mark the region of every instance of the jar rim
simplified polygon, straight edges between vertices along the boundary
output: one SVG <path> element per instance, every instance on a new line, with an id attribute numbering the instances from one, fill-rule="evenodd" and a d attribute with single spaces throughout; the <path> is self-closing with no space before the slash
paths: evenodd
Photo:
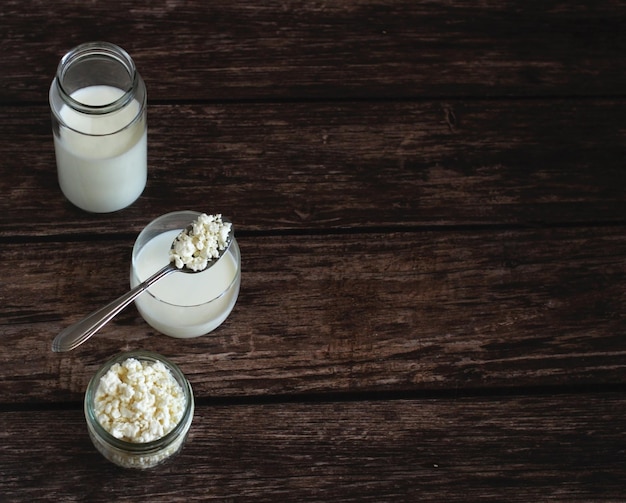
<path id="1" fill-rule="evenodd" d="M 97 41 L 80 44 L 69 51 L 63 56 L 58 65 L 55 77 L 61 98 L 66 103 L 73 109 L 86 114 L 97 115 L 107 114 L 123 108 L 134 99 L 135 91 L 138 85 L 139 76 L 132 58 L 124 49 L 110 42 Z M 120 88 L 124 93 L 112 102 L 100 105 L 92 105 L 84 103 L 74 98 L 64 85 L 64 79 L 70 67 L 84 59 L 84 58 L 96 56 L 116 61 L 124 67 L 129 76 L 129 86 L 124 89 Z"/>
<path id="2" fill-rule="evenodd" d="M 194 402 L 193 391 L 190 383 L 181 370 L 176 364 L 167 358 L 155 352 L 144 350 L 133 350 L 120 353 L 108 360 L 92 377 L 88 384 L 84 400 L 84 413 L 89 424 L 99 438 L 110 446 L 129 453 L 142 455 L 151 454 L 158 451 L 180 437 L 189 427 L 193 416 L 194 408 Z M 94 397 L 102 377 L 114 364 L 121 363 L 130 358 L 135 358 L 142 361 L 159 362 L 163 363 L 182 388 L 186 400 L 184 413 L 180 420 L 172 430 L 160 438 L 147 442 L 131 442 L 115 437 L 101 425 L 94 413 Z"/>

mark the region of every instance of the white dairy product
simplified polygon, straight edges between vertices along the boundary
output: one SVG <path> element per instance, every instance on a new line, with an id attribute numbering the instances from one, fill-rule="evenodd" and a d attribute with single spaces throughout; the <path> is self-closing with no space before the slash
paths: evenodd
<path id="1" fill-rule="evenodd" d="M 196 273 L 176 272 L 165 277 L 149 288 L 147 292 L 137 298 L 135 303 L 142 317 L 153 327 L 160 332 L 173 337 L 184 338 L 195 337 L 209 333 L 223 323 L 235 305 L 239 291 L 240 278 L 238 245 L 234 237 L 228 251 L 211 267 Z M 181 230 L 171 230 L 157 235 L 146 243 L 133 260 L 130 278 L 131 288 L 146 279 L 160 269 L 169 261 L 170 246 Z"/>
<path id="2" fill-rule="evenodd" d="M 227 247 L 228 237 L 232 227 L 231 222 L 223 222 L 221 214 L 211 215 L 203 213 L 192 224 L 190 229 L 184 229 L 176 238 L 170 251 L 170 261 L 175 263 L 178 269 L 185 267 L 194 271 L 203 271 L 210 261 L 219 258 L 219 253 Z"/>
<path id="3" fill-rule="evenodd" d="M 94 409 L 95 417 L 103 428 L 116 438 L 129 442 L 146 443 L 165 437 L 181 420 L 185 411 L 186 401 L 183 389 L 165 365 L 161 361 L 151 362 L 129 358 L 120 363 L 116 363 L 102 376 L 94 397 Z"/>
<path id="4" fill-rule="evenodd" d="M 178 367 L 173 363 L 155 353 L 144 351 L 132 351 L 118 355 L 105 364 L 90 381 L 85 395 L 84 408 L 90 438 L 97 449 L 105 458 L 121 467 L 143 469 L 151 468 L 178 453 L 183 447 L 192 423 L 195 405 L 191 386 Z"/>
<path id="5" fill-rule="evenodd" d="M 133 203 L 143 192 L 147 179 L 147 134 L 145 116 L 138 101 L 134 99 L 119 111 L 101 115 L 85 114 L 64 105 L 58 113 L 65 126 L 60 126 L 59 137 L 54 135 L 55 150 L 59 183 L 64 195 L 75 205 L 85 210 L 99 213 L 116 211 Z M 82 104 L 93 106 L 100 106 L 113 102 L 124 94 L 121 89 L 109 86 L 97 85 L 80 89 L 74 92 L 71 97 Z"/>

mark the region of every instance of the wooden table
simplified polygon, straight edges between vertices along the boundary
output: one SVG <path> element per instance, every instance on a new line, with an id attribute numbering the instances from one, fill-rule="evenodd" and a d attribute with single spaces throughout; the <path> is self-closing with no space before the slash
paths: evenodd
<path id="1" fill-rule="evenodd" d="M 6 0 L 0 14 L 0 282 L 0 500 L 5 501 L 393 501 L 626 501 L 626 97 L 626 5 L 622 2 L 491 2 L 370 0 L 325 2 L 191 1 L 42 2 Z M 57 185 L 47 94 L 60 57 L 73 46 L 92 39 L 112 41 L 129 51 L 145 81 L 149 98 L 149 181 L 135 205 L 110 215 L 88 214 L 67 203 Z M 188 340 L 171 339 L 148 327 L 133 305 L 76 351 L 53 354 L 50 342 L 59 331 L 125 291 L 133 240 L 150 219 L 180 209 L 225 213 L 233 219 L 242 254 L 242 285 L 238 303 L 226 323 L 210 335 Z M 88 380 L 107 359 L 120 351 L 142 348 L 162 353 L 180 365 L 195 389 L 196 411 L 186 448 L 174 461 L 149 472 L 125 471 L 106 461 L 90 443 L 81 405 Z"/>

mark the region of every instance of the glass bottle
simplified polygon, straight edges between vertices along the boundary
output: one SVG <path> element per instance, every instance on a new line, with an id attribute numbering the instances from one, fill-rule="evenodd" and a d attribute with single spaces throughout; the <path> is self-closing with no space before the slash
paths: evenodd
<path id="1" fill-rule="evenodd" d="M 145 85 L 132 59 L 122 48 L 108 42 L 90 42 L 78 46 L 68 52 L 61 60 L 50 88 L 49 97 L 58 177 L 60 188 L 68 200 L 83 210 L 99 213 L 113 212 L 131 205 L 143 192 L 147 179 L 147 117 L 146 108 L 147 98 Z"/>

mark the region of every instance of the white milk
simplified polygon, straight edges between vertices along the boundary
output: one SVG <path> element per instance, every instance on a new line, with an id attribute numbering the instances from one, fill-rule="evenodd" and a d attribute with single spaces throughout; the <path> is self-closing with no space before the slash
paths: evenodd
<path id="1" fill-rule="evenodd" d="M 60 139 L 55 135 L 54 140 L 59 184 L 66 197 L 75 205 L 85 210 L 99 213 L 116 211 L 133 203 L 143 192 L 147 179 L 147 133 L 144 120 L 140 117 L 135 120 L 141 109 L 141 104 L 133 99 L 126 107 L 114 113 L 99 115 L 83 114 L 63 104 L 59 114 L 66 127 L 60 126 Z M 122 89 L 98 85 L 80 89 L 72 94 L 72 98 L 81 103 L 92 106 L 105 105 L 113 102 L 123 94 Z"/>
<path id="2" fill-rule="evenodd" d="M 134 301 L 143 318 L 154 328 L 160 332 L 173 337 L 184 338 L 196 337 L 211 332 L 225 321 L 235 304 L 239 291 L 240 279 L 238 259 L 239 251 L 237 243 L 234 239 L 229 251 L 211 267 L 199 273 L 174 272 L 162 279 Z M 133 263 L 130 276 L 131 288 L 146 279 L 168 263 L 171 244 L 181 230 L 173 230 L 162 233 L 153 238 L 140 250 Z"/>

